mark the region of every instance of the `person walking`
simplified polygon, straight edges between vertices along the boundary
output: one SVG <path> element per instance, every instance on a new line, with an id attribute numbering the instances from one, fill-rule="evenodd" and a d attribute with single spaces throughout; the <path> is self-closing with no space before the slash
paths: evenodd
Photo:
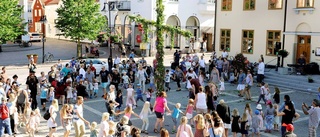
<path id="1" fill-rule="evenodd" d="M 59 100 L 55 99 L 52 102 L 52 103 L 49 108 L 50 117 L 48 121 L 47 120 L 47 125 L 49 129 L 49 135 L 48 133 L 47 137 L 53 137 L 53 134 L 56 130 L 57 125 L 56 120 L 57 114 L 55 113 L 59 110 L 58 101 Z"/>
<path id="2" fill-rule="evenodd" d="M 108 137 L 109 133 L 109 122 L 108 124 L 109 118 L 109 113 L 106 112 L 102 114 L 102 118 L 101 120 L 99 132 L 98 137 Z"/>
<path id="3" fill-rule="evenodd" d="M 12 135 L 10 120 L 9 113 L 9 108 L 7 106 L 7 99 L 6 97 L 2 97 L 1 100 L 2 102 L 0 106 L 0 111 L 1 115 L 0 120 L 0 135 L 1 137 L 4 135 L 4 131 L 5 129 L 10 136 Z"/>
<path id="4" fill-rule="evenodd" d="M 37 108 L 37 104 L 38 84 L 39 84 L 38 80 L 35 75 L 35 72 L 33 71 L 31 71 L 29 76 L 27 77 L 26 86 L 27 84 L 26 89 L 27 90 L 29 89 L 31 91 L 31 95 L 32 103 L 31 107 L 33 110 Z"/>
<path id="5" fill-rule="evenodd" d="M 143 92 L 145 92 L 145 86 L 146 78 L 148 77 L 146 72 L 145 69 L 144 70 L 142 66 L 139 66 L 139 69 L 137 73 L 137 78 L 139 82 L 139 83 L 141 86 Z"/>
<path id="6" fill-rule="evenodd" d="M 105 66 L 103 66 L 100 72 L 101 87 L 103 88 L 103 93 L 106 94 L 107 93 L 107 89 L 106 89 L 109 84 L 110 84 L 109 79 L 111 78 L 108 70 L 106 70 Z"/>
<path id="7" fill-rule="evenodd" d="M 203 91 L 203 87 L 199 87 L 199 92 L 196 94 L 195 99 L 195 105 L 197 114 L 203 114 L 207 113 L 207 108 L 208 108 L 206 103 L 207 97 L 205 93 Z"/>
<path id="8" fill-rule="evenodd" d="M 75 137 L 83 137 L 83 136 L 85 133 L 85 125 L 86 123 L 88 126 L 89 122 L 85 119 L 83 117 L 83 98 L 82 96 L 78 96 L 77 98 L 77 102 L 74 106 L 73 123 L 73 124 L 75 131 Z"/>
<path id="9" fill-rule="evenodd" d="M 309 132 L 309 137 L 317 137 L 316 132 L 317 129 L 319 124 L 320 114 L 320 110 L 319 106 L 320 104 L 319 100 L 315 99 L 312 101 L 312 105 L 310 107 L 305 103 L 302 104 L 302 109 L 305 115 L 309 115 L 309 122 L 308 126 Z"/>
<path id="10" fill-rule="evenodd" d="M 191 127 L 188 123 L 188 120 L 186 116 L 182 116 L 181 118 L 179 127 L 177 128 L 177 132 L 176 137 L 180 137 L 184 135 L 186 137 L 193 137 L 194 135 Z"/>
<path id="11" fill-rule="evenodd" d="M 257 81 L 258 85 L 263 81 L 264 77 L 265 64 L 264 63 L 261 58 L 260 60 L 259 58 L 258 62 L 259 62 L 257 74 Z"/>
<path id="12" fill-rule="evenodd" d="M 248 100 L 251 100 L 251 95 L 250 90 L 253 84 L 253 78 L 251 73 L 249 69 L 247 72 L 247 77 L 246 75 L 245 81 L 246 85 L 245 86 L 245 90 L 246 98 L 244 99 Z"/>
<path id="13" fill-rule="evenodd" d="M 65 131 L 64 133 L 64 137 L 68 137 L 70 133 L 71 128 L 71 124 L 72 116 L 69 112 L 70 107 L 69 106 L 68 104 L 64 104 L 60 111 L 60 114 L 61 124 Z"/>
<path id="14" fill-rule="evenodd" d="M 229 106 L 225 103 L 223 99 L 222 98 L 219 102 L 219 104 L 217 106 L 217 112 L 224 123 L 225 132 L 224 132 L 226 137 L 228 137 L 228 130 L 232 128 L 231 127 L 230 120 L 231 122 L 230 114 L 230 110 Z"/>
<path id="15" fill-rule="evenodd" d="M 155 112 L 157 118 L 154 128 L 154 132 L 156 133 L 160 132 L 158 130 L 158 124 L 160 124 L 160 127 L 163 128 L 164 118 L 164 114 L 166 109 L 168 112 L 169 113 L 171 113 L 170 109 L 168 108 L 167 103 L 166 96 L 167 98 L 166 92 L 163 91 L 159 93 L 161 94 L 156 98 L 153 108 L 153 112 Z"/>

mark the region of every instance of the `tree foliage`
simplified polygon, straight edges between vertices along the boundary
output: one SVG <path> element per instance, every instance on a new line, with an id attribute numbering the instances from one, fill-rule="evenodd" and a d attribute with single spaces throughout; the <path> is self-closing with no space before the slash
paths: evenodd
<path id="1" fill-rule="evenodd" d="M 73 40 L 78 42 L 78 46 L 80 44 L 80 40 L 82 40 L 88 38 L 89 40 L 93 40 L 97 38 L 97 36 L 101 31 L 105 29 L 106 25 L 106 18 L 100 13 L 99 4 L 94 0 L 63 0 L 63 4 L 56 11 L 58 14 L 58 16 L 56 24 L 56 28 L 58 28 L 61 32 L 60 36 L 61 35 L 62 35 Z M 79 53 L 78 56 L 79 58 Z"/>
<path id="2" fill-rule="evenodd" d="M 24 32 L 24 28 L 27 24 L 27 21 L 23 21 L 25 20 L 22 18 L 23 9 L 23 6 L 18 6 L 19 2 L 19 0 L 0 0 L 0 44 L 4 43 L 7 41 L 15 40 L 18 36 L 28 33 L 25 30 Z"/>

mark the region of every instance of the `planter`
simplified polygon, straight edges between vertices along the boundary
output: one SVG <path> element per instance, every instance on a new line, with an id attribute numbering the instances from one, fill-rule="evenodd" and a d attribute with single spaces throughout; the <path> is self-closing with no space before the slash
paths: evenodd
<path id="1" fill-rule="evenodd" d="M 36 54 L 30 54 L 26 55 L 28 59 L 28 60 L 30 64 L 31 59 L 31 55 L 33 55 L 33 60 L 34 64 L 37 64 L 38 59 L 38 55 Z"/>

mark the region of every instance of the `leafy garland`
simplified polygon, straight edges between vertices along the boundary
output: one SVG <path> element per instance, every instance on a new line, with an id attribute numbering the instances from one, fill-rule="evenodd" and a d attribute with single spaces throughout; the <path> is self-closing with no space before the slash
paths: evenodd
<path id="1" fill-rule="evenodd" d="M 141 23 L 145 32 L 144 33 L 144 37 L 143 41 L 148 43 L 149 39 L 148 34 L 150 30 L 149 31 L 149 27 L 154 26 L 156 27 L 156 34 L 157 38 L 156 45 L 157 55 L 156 53 L 157 67 L 155 73 L 155 81 L 157 89 L 157 94 L 158 96 L 160 92 L 164 91 L 164 86 L 165 68 L 163 64 L 164 50 L 164 38 L 163 36 L 164 32 L 170 33 L 171 37 L 171 45 L 173 48 L 174 44 L 174 36 L 175 34 L 179 34 L 185 37 L 189 38 L 192 36 L 191 32 L 183 30 L 180 29 L 173 26 L 168 25 L 164 25 L 164 13 L 163 15 L 164 9 L 163 0 L 157 0 L 156 2 L 156 6 L 157 18 L 156 22 L 148 20 L 139 16 L 133 16 L 129 15 L 130 21 L 135 21 L 133 22 Z"/>

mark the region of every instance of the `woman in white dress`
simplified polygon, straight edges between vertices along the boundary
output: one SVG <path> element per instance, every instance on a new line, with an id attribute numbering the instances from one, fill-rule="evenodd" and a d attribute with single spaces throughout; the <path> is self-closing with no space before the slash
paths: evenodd
<path id="1" fill-rule="evenodd" d="M 49 129 L 49 132 L 48 137 L 53 137 L 53 134 L 56 130 L 57 125 L 56 120 L 55 120 L 57 116 L 56 112 L 59 110 L 58 101 L 59 100 L 55 99 L 52 102 L 52 103 L 49 108 L 50 117 L 47 122 L 47 125 Z"/>
<path id="2" fill-rule="evenodd" d="M 109 122 L 108 124 L 109 118 L 109 113 L 106 112 L 102 114 L 102 120 L 101 120 L 99 132 L 98 137 L 108 137 L 109 133 Z"/>

